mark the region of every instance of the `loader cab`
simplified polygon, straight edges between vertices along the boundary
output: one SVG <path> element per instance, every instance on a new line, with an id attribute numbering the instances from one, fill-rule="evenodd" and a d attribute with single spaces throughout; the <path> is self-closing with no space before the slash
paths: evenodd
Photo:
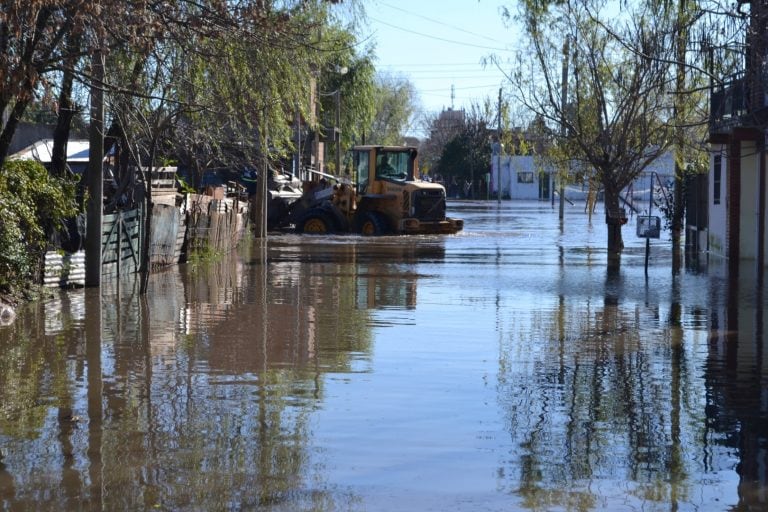
<path id="1" fill-rule="evenodd" d="M 403 185 L 408 181 L 414 181 L 416 173 L 416 148 L 391 146 L 358 146 L 352 149 L 352 158 L 355 171 L 355 181 L 358 195 L 373 194 L 381 194 L 388 188 L 385 184 Z"/>

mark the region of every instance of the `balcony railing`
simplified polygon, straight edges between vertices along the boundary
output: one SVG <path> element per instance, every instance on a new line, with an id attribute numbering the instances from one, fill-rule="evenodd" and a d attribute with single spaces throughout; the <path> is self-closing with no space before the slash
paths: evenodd
<path id="1" fill-rule="evenodd" d="M 739 124 L 742 117 L 747 114 L 747 105 L 746 100 L 747 96 L 746 83 L 743 74 L 733 75 L 712 90 L 710 101 L 710 132 L 713 133 L 725 131 Z"/>
<path id="2" fill-rule="evenodd" d="M 712 90 L 710 101 L 710 134 L 718 134 L 727 133 L 737 127 L 760 128 L 765 128 L 768 117 L 768 101 L 761 92 L 765 90 L 763 84 L 748 80 L 743 72 L 729 77 Z M 754 99 L 757 104 L 751 104 Z M 753 91 L 759 93 L 753 95 Z"/>

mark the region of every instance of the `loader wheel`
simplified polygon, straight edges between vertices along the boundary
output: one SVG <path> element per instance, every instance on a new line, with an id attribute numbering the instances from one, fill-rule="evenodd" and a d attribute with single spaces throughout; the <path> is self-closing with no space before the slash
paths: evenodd
<path id="1" fill-rule="evenodd" d="M 296 231 L 300 233 L 313 234 L 326 234 L 335 232 L 334 226 L 329 216 L 323 210 L 317 209 L 313 209 L 303 215 L 296 225 Z"/>
<path id="2" fill-rule="evenodd" d="M 388 227 L 386 221 L 383 216 L 375 212 L 366 212 L 360 222 L 359 229 L 360 233 L 364 236 L 380 236 L 388 233 Z"/>

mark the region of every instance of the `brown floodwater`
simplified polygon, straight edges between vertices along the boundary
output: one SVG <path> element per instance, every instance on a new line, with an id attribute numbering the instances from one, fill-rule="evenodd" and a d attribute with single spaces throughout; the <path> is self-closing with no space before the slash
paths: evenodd
<path id="1" fill-rule="evenodd" d="M 455 236 L 385 237 L 274 235 L 265 247 L 254 241 L 221 262 L 182 266 L 152 275 L 146 296 L 130 281 L 95 289 L 63 291 L 19 311 L 14 325 L 0 328 L 0 510 L 513 511 L 517 510 L 732 511 L 768 509 L 768 355 L 764 349 L 765 299 L 758 275 L 747 261 L 740 266 L 739 279 L 728 279 L 724 262 L 704 258 L 672 275 L 668 234 L 650 244 L 649 269 L 645 276 L 645 241 L 634 236 L 634 218 L 624 230 L 626 248 L 619 271 L 606 269 L 606 234 L 601 211 L 589 222 L 582 205 L 568 206 L 562 227 L 550 204 L 534 202 L 450 203 L 450 213 L 465 220 L 465 231 Z"/>

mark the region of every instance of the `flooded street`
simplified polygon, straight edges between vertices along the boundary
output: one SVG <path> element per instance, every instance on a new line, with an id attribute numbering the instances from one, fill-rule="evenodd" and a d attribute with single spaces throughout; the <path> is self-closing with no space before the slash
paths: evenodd
<path id="1" fill-rule="evenodd" d="M 137 283 L 63 292 L 19 311 L 15 325 L 0 328 L 0 509 L 9 510 L 512 511 L 516 510 L 715 511 L 768 510 L 768 355 L 764 349 L 765 298 L 748 263 L 730 283 L 721 262 L 711 261 L 672 277 L 668 233 L 651 243 L 650 267 L 645 278 L 645 240 L 636 238 L 633 218 L 623 231 L 626 248 L 618 273 L 606 270 L 606 230 L 601 206 L 589 225 L 582 203 L 567 207 L 563 231 L 556 211 L 546 202 L 450 202 L 448 214 L 465 219 L 465 231 L 455 236 L 384 237 L 276 235 L 264 250 L 255 242 L 221 263 L 180 266 L 151 276 L 147 297 L 139 297 Z"/>

